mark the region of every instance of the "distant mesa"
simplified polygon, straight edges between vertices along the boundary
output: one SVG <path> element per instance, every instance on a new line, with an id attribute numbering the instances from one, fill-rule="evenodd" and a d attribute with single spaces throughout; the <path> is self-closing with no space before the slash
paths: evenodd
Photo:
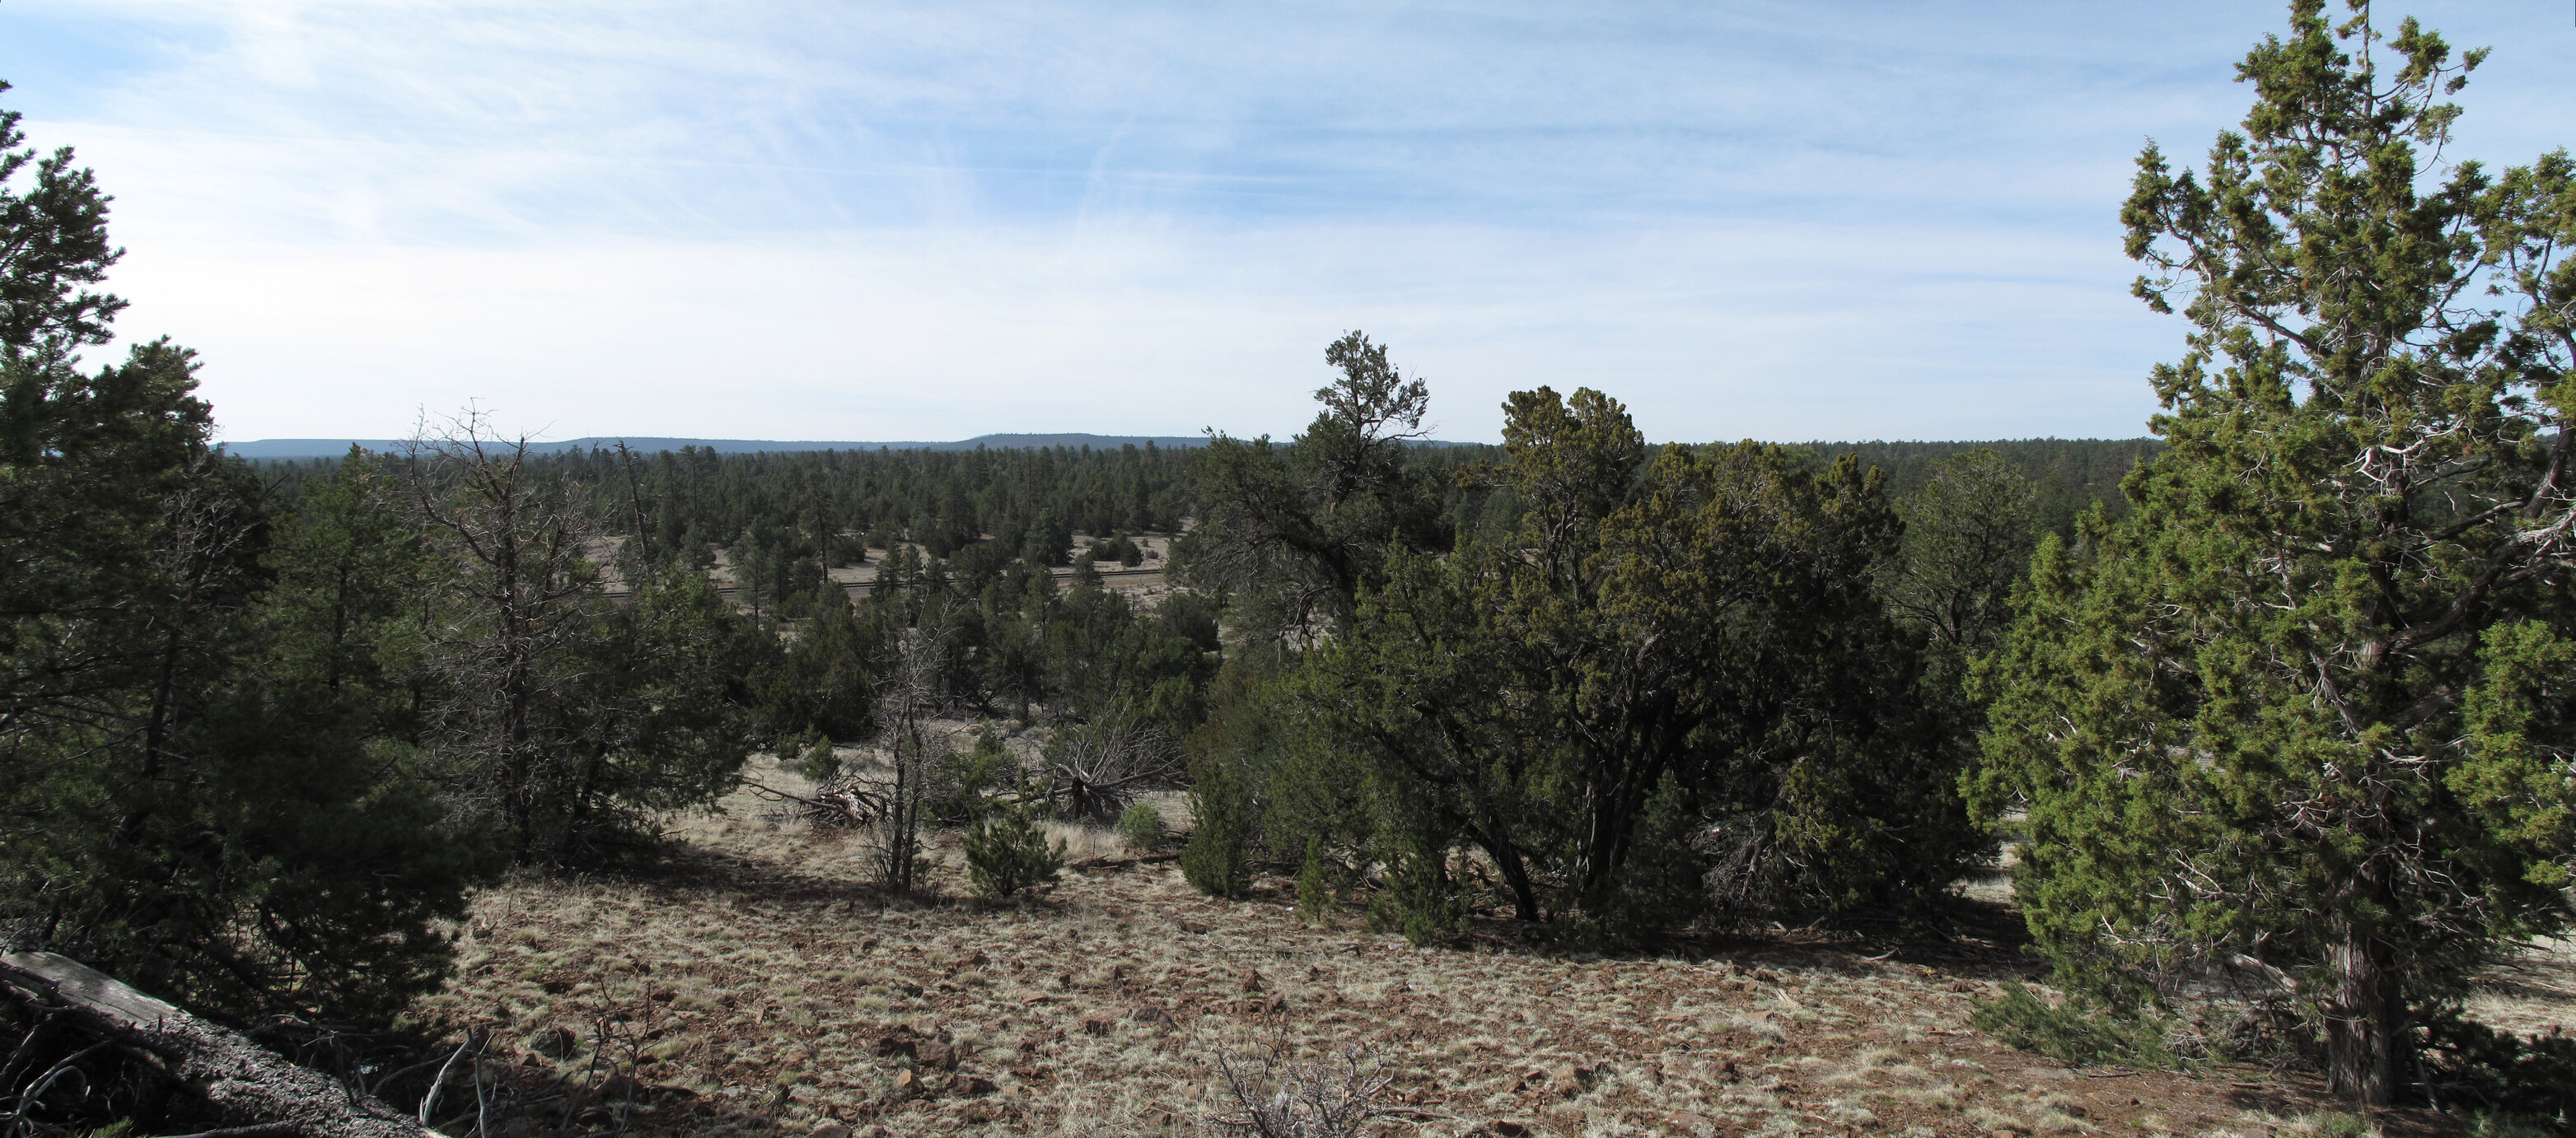
<path id="1" fill-rule="evenodd" d="M 620 441 L 637 452 L 677 451 L 689 445 L 721 454 L 885 449 L 948 451 L 1053 447 L 1112 449 L 1128 445 L 1168 448 L 1205 446 L 1201 436 L 1106 436 L 1077 433 L 1045 434 L 1005 433 L 983 435 L 960 441 L 794 441 L 618 436 L 587 437 L 562 441 L 531 442 L 531 451 L 546 453 L 614 447 Z M 402 439 L 264 439 L 224 443 L 224 448 L 234 456 L 251 459 L 321 458 L 342 456 L 353 444 L 371 451 L 387 451 L 402 445 Z"/>

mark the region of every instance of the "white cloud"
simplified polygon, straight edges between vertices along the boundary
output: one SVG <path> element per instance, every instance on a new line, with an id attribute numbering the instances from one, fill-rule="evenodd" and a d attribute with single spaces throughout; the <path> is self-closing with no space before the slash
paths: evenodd
<path id="1" fill-rule="evenodd" d="M 20 81 L 39 144 L 75 143 L 115 194 L 131 334 L 169 333 L 206 351 L 207 385 L 231 436 L 383 435 L 472 396 L 555 432 L 801 437 L 954 437 L 990 430 L 1289 432 L 1304 422 L 1323 344 L 1347 326 L 1370 329 L 1432 379 L 1446 435 L 1491 438 L 1502 392 L 1535 383 L 1593 384 L 1629 400 L 1658 437 L 1918 437 L 2135 433 L 2150 406 L 2142 374 L 2179 336 L 2127 298 L 2115 214 L 2136 146 L 2150 134 L 2188 158 L 2245 105 L 2228 67 L 2280 15 L 2274 5 L 1828 4 L 1434 5 L 953 2 L 689 4 L 676 0 L 12 1 L 0 8 L 0 74 Z M 2565 15 L 2446 0 L 2425 12 L 2457 42 L 2501 45 L 2474 98 L 2463 152 L 2526 159 L 2566 117 Z"/>

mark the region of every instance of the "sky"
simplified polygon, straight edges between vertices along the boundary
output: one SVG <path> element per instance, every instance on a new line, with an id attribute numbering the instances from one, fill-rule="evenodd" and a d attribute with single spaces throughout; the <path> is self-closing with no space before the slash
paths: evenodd
<path id="1" fill-rule="evenodd" d="M 472 404 L 515 433 L 778 439 L 952 439 L 990 432 L 1291 435 L 1311 419 L 1329 341 L 1363 329 L 1430 386 L 1437 438 L 1494 441 L 1507 391 L 1591 386 L 1623 400 L 1652 440 L 2136 437 L 2154 408 L 2147 369 L 2178 354 L 2183 328 L 2131 299 L 2116 212 L 2145 141 L 2193 162 L 2251 100 L 2232 67 L 2287 11 L 2258 2 L 1357 3 L 572 0 L 0 0 L 0 74 L 35 146 L 72 145 L 112 195 L 123 334 L 196 347 L 223 438 L 394 437 Z M 2569 0 L 2439 0 L 2408 8 L 2458 45 L 2497 48 L 2467 91 L 2454 155 L 2518 164 L 2576 138 L 2576 11 Z"/>

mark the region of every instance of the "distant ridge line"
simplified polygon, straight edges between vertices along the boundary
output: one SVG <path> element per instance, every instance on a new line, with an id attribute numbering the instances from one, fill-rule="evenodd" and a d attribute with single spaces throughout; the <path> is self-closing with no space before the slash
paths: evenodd
<path id="1" fill-rule="evenodd" d="M 793 441 L 631 436 L 593 436 L 561 441 L 531 442 L 531 452 L 550 453 L 613 447 L 622 440 L 633 450 L 648 454 L 691 446 L 721 454 L 786 453 L 837 450 L 849 451 L 898 450 L 963 451 L 978 449 L 1025 449 L 1048 447 L 1110 449 L 1151 444 L 1159 448 L 1190 448 L 1207 444 L 1202 436 L 1107 436 L 1078 433 L 996 433 L 958 441 Z M 265 439 L 223 443 L 224 450 L 240 458 L 267 459 L 339 457 L 353 444 L 378 453 L 399 447 L 404 439 Z"/>

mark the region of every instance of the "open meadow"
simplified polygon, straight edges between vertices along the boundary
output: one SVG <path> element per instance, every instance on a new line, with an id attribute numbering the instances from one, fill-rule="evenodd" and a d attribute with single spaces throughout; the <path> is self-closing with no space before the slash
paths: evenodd
<path id="1" fill-rule="evenodd" d="M 2233 1066 L 2177 1072 L 2076 1068 L 2002 1046 L 1968 1026 L 1976 1002 L 2038 972 L 2010 943 L 2010 914 L 1996 908 L 1989 938 L 1897 946 L 1796 934 L 1692 943 L 1649 958 L 1563 955 L 1519 947 L 1502 922 L 1479 921 L 1471 947 L 1415 949 L 1346 915 L 1312 926 L 1295 914 L 1293 882 L 1268 878 L 1240 903 L 1196 895 L 1167 856 L 1138 855 L 1107 834 L 1076 832 L 1062 884 L 1040 900 L 969 900 L 954 834 L 933 843 L 935 900 L 883 898 L 869 887 L 865 841 L 762 820 L 768 805 L 744 792 L 721 814 L 683 820 L 668 863 L 638 876 L 519 880 L 480 894 L 462 934 L 460 974 L 419 1013 L 480 1034 L 528 1113 L 519 1126 L 673 1134 L 1192 1134 L 1226 1108 L 1219 1060 L 1286 1052 L 1313 1061 L 1355 1043 L 1391 1076 L 1379 1132 L 1435 1135 L 2058 1134 L 2290 1135 L 2336 1133 L 2337 1107 L 2313 1077 Z M 2558 956 L 2501 978 L 2479 1013 L 2528 1029 L 2570 1018 L 2567 961 Z M 2395 1111 L 2377 1119 L 2389 1134 L 2453 1131 L 2428 1111 Z M 752 773 L 765 782 L 795 779 L 762 755 Z"/>

